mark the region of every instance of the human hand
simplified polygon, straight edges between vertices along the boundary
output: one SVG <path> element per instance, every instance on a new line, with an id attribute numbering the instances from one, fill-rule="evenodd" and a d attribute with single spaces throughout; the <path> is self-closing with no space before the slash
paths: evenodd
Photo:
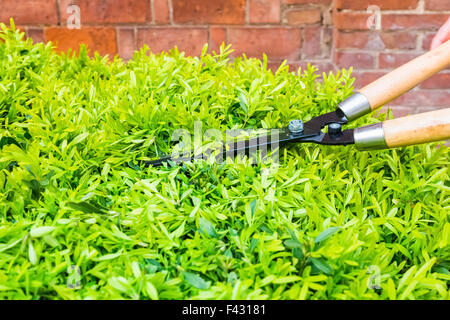
<path id="1" fill-rule="evenodd" d="M 448 40 L 450 40 L 450 16 L 444 24 L 443 24 L 434 37 L 431 43 L 431 48 L 429 49 L 433 49 L 437 47 Z"/>

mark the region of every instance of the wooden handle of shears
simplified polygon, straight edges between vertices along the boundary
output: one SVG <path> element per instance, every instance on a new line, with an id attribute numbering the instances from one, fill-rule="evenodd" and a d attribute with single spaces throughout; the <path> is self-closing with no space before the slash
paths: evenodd
<path id="1" fill-rule="evenodd" d="M 365 150 L 392 148 L 424 143 L 450 139 L 450 108 L 448 108 L 390 120 L 354 129 L 354 142 L 358 150 Z"/>
<path id="2" fill-rule="evenodd" d="M 390 72 L 359 90 L 338 105 L 340 112 L 350 121 L 358 118 L 372 111 L 393 100 L 436 73 L 450 65 L 450 39 L 436 48 L 418 57 Z"/>
<path id="3" fill-rule="evenodd" d="M 359 90 L 367 99 L 369 102 L 371 110 L 374 110 L 391 101 L 414 87 L 436 73 L 450 65 L 450 39 L 436 48 L 414 59 L 390 72 Z"/>
<path id="4" fill-rule="evenodd" d="M 388 148 L 392 148 L 443 140 L 450 139 L 450 108 L 443 109 L 404 117 L 385 121 L 382 124 L 386 144 Z"/>

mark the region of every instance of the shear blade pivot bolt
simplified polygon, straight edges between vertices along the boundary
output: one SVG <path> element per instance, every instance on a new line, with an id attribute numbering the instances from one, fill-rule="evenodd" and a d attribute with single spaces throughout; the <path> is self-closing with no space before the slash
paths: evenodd
<path id="1" fill-rule="evenodd" d="M 332 135 L 336 135 L 341 133 L 341 124 L 337 123 L 332 123 L 328 125 L 328 133 Z"/>
<path id="2" fill-rule="evenodd" d="M 289 124 L 289 129 L 291 133 L 296 134 L 300 133 L 303 131 L 304 127 L 303 122 L 300 120 L 291 120 Z"/>

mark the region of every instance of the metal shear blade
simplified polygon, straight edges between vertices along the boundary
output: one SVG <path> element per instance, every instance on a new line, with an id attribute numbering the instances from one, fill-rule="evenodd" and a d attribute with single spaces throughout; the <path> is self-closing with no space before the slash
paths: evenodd
<path id="1" fill-rule="evenodd" d="M 222 150 L 215 158 L 221 160 L 243 154 L 249 155 L 259 150 L 264 150 L 280 147 L 290 143 L 298 143 L 309 142 L 326 145 L 346 145 L 354 143 L 353 133 L 353 129 L 348 129 L 341 132 L 340 126 L 347 123 L 346 117 L 337 110 L 318 116 L 303 124 L 302 130 L 297 132 L 293 132 L 292 128 L 288 127 L 266 130 L 271 134 L 268 134 L 244 140 L 235 141 L 223 145 Z M 150 161 L 146 161 L 144 165 L 160 166 L 164 163 L 168 162 L 179 163 L 192 161 L 198 159 L 202 159 L 206 160 L 215 150 L 208 150 L 207 154 L 166 156 L 162 158 Z M 329 132 L 321 132 L 325 125 L 336 124 L 336 127 L 334 131 L 329 128 Z"/>

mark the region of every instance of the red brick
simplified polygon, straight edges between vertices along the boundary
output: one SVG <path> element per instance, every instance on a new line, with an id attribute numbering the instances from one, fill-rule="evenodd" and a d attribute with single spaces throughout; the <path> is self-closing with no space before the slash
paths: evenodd
<path id="1" fill-rule="evenodd" d="M 168 24 L 170 21 L 170 10 L 168 0 L 153 0 L 153 6 L 155 23 L 160 24 Z"/>
<path id="2" fill-rule="evenodd" d="M 425 52 L 426 51 L 430 50 L 431 46 L 431 43 L 433 39 L 436 34 L 436 33 L 432 32 L 434 33 L 425 33 L 422 44 L 422 48 Z M 450 69 L 450 65 L 446 68 L 449 69 Z"/>
<path id="3" fill-rule="evenodd" d="M 433 39 L 436 34 L 437 33 L 426 33 L 424 36 L 422 44 L 422 49 L 425 51 L 427 51 L 431 49 L 431 43 Z M 450 70 L 450 65 L 446 68 Z"/>
<path id="4" fill-rule="evenodd" d="M 420 88 L 427 89 L 450 89 L 450 73 L 448 72 L 441 72 L 431 77 L 420 84 Z"/>
<path id="5" fill-rule="evenodd" d="M 209 30 L 209 47 L 210 51 L 215 51 L 217 54 L 220 50 L 220 45 L 225 42 L 226 42 L 226 29 L 222 27 L 219 27 L 211 26 Z"/>
<path id="6" fill-rule="evenodd" d="M 80 44 L 84 42 L 90 50 L 90 55 L 93 56 L 93 52 L 97 51 L 102 55 L 109 54 L 111 57 L 117 53 L 116 38 L 116 32 L 114 28 L 104 27 L 87 27 L 79 29 L 70 29 L 63 27 L 48 27 L 44 32 L 46 41 L 51 41 L 57 45 L 58 51 L 67 51 L 68 49 L 72 49 L 78 51 Z"/>
<path id="7" fill-rule="evenodd" d="M 239 27 L 228 29 L 228 42 L 232 44 L 234 50 L 233 55 L 238 56 L 244 53 L 248 56 L 261 58 L 263 53 L 266 53 L 269 60 L 281 60 L 285 59 L 296 60 L 300 57 L 301 43 L 301 37 L 300 30 L 296 28 L 283 27 L 263 28 L 252 27 L 252 28 Z"/>
<path id="8" fill-rule="evenodd" d="M 381 38 L 387 49 L 415 49 L 417 44 L 417 32 L 384 32 L 380 34 Z"/>
<path id="9" fill-rule="evenodd" d="M 382 28 L 391 30 L 414 29 L 438 29 L 447 19 L 449 15 L 441 14 L 383 14 L 382 17 Z"/>
<path id="10" fill-rule="evenodd" d="M 345 30 L 368 30 L 367 21 L 370 16 L 370 13 L 348 12 L 334 12 L 332 16 L 334 27 L 338 29 Z"/>
<path id="11" fill-rule="evenodd" d="M 321 55 L 321 28 L 319 27 L 306 27 L 304 30 L 304 50 L 303 50 L 305 57 L 309 58 L 313 57 L 317 57 Z"/>
<path id="12" fill-rule="evenodd" d="M 328 73 L 330 71 L 336 71 L 335 67 L 334 66 L 331 62 L 327 61 L 312 61 L 304 60 L 306 61 L 295 62 L 289 63 L 290 69 L 290 71 L 295 71 L 296 73 L 299 67 L 301 68 L 301 73 L 305 70 L 307 70 L 307 65 L 310 64 L 314 66 L 318 69 L 316 72 L 318 74 L 322 74 L 322 72 Z"/>
<path id="13" fill-rule="evenodd" d="M 184 0 L 172 0 L 173 12 L 173 19 L 175 23 L 198 24 L 206 23 L 213 24 L 241 24 L 245 23 L 245 0 L 229 0 L 225 1 L 221 0 L 192 0 L 188 1 Z"/>
<path id="14" fill-rule="evenodd" d="M 418 89 L 407 92 L 390 103 L 390 104 L 395 105 L 409 106 L 420 107 L 428 106 L 439 107 L 443 107 L 448 106 L 448 101 L 450 101 L 450 92 L 447 90 L 417 90 Z"/>
<path id="15" fill-rule="evenodd" d="M 143 23 L 151 21 L 151 14 L 150 1 L 146 0 L 76 0 L 60 0 L 60 8 L 61 24 L 65 25 L 67 20 L 71 14 L 67 12 L 68 6 L 75 4 L 80 6 L 81 24 L 128 23 Z"/>
<path id="16" fill-rule="evenodd" d="M 134 28 L 118 28 L 117 31 L 117 40 L 118 52 L 119 56 L 125 60 L 128 60 L 132 58 L 135 50 L 136 50 L 135 43 L 135 32 Z"/>
<path id="17" fill-rule="evenodd" d="M 288 4 L 323 4 L 327 5 L 331 4 L 332 0 L 283 0 L 283 3 Z"/>
<path id="18" fill-rule="evenodd" d="M 363 0 L 335 0 L 335 7 L 338 9 L 366 10 L 370 5 L 374 5 L 378 6 L 382 10 L 394 10 L 409 9 L 413 9 L 417 8 L 419 0 L 369 0 L 371 1 Z"/>
<path id="19" fill-rule="evenodd" d="M 348 68 L 351 66 L 358 68 L 369 69 L 374 67 L 375 58 L 371 54 L 367 53 L 344 52 L 336 52 L 334 60 L 337 65 L 342 68 Z"/>
<path id="20" fill-rule="evenodd" d="M 323 28 L 322 35 L 322 41 L 321 39 L 322 45 L 322 55 L 327 57 L 331 57 L 331 52 L 333 43 L 333 30 L 335 30 L 331 27 L 327 27 L 327 26 Z"/>
<path id="21" fill-rule="evenodd" d="M 249 19 L 250 23 L 280 23 L 280 0 L 249 0 Z"/>
<path id="22" fill-rule="evenodd" d="M 286 12 L 285 16 L 288 24 L 293 25 L 312 24 L 319 23 L 321 20 L 321 10 L 319 9 L 293 9 L 295 10 L 290 10 Z"/>
<path id="23" fill-rule="evenodd" d="M 335 36 L 336 38 L 336 48 L 352 48 L 365 49 L 377 51 L 381 51 L 387 49 L 415 49 L 417 41 L 417 34 L 412 32 L 366 32 L 362 31 L 350 32 L 341 32 L 337 31 Z"/>
<path id="24" fill-rule="evenodd" d="M 147 28 L 138 28 L 137 33 L 137 47 L 141 48 L 144 44 L 148 45 L 153 53 L 159 53 L 163 51 L 168 51 L 176 45 L 180 51 L 184 51 L 187 56 L 196 56 L 200 55 L 203 47 L 207 42 L 208 38 L 208 33 L 206 28 L 175 28 L 171 27 L 159 28 L 154 28 L 151 27 Z"/>
<path id="25" fill-rule="evenodd" d="M 355 79 L 354 88 L 359 89 L 371 83 L 386 74 L 386 72 L 374 71 L 355 71 L 355 69 L 352 73 L 352 77 L 356 78 Z"/>
<path id="26" fill-rule="evenodd" d="M 379 68 L 381 69 L 385 69 L 396 68 L 408 62 L 418 56 L 418 54 L 408 53 L 380 53 L 379 58 Z"/>
<path id="27" fill-rule="evenodd" d="M 42 28 L 28 28 L 27 33 L 26 31 L 27 38 L 31 38 L 33 39 L 33 43 L 44 42 L 45 42 L 44 31 Z"/>
<path id="28" fill-rule="evenodd" d="M 424 39 L 423 37 L 422 48 L 424 50 L 430 50 L 432 40 L 436 34 L 437 33 L 432 33 L 428 34 L 425 34 Z"/>
<path id="29" fill-rule="evenodd" d="M 372 34 L 365 32 L 341 32 L 337 31 L 335 32 L 336 44 L 336 48 L 351 48 L 366 49 L 366 46 L 370 44 L 369 38 Z"/>
<path id="30" fill-rule="evenodd" d="M 446 0 L 426 0 L 425 3 L 425 8 L 426 10 L 435 11 L 449 11 L 450 9 L 450 1 Z"/>
<path id="31" fill-rule="evenodd" d="M 15 24 L 21 24 L 25 25 L 34 24 L 58 24 L 58 19 L 56 1 L 42 0 L 1 0 L 0 5 L 0 21 L 8 25 L 10 21 L 10 18 L 13 18 Z"/>

